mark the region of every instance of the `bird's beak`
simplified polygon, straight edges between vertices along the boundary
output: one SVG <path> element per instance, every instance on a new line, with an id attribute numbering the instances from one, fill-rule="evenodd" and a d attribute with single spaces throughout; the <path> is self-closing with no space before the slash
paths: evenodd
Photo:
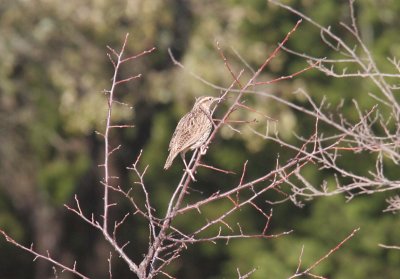
<path id="1" fill-rule="evenodd" d="M 225 100 L 225 98 L 221 97 L 215 97 L 214 100 L 215 103 L 217 101 L 220 102 L 223 100 Z"/>

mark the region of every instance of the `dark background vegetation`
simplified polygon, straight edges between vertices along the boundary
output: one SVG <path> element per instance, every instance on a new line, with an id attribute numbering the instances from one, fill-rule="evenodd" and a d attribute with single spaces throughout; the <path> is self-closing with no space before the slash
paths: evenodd
<path id="1" fill-rule="evenodd" d="M 143 78 L 120 87 L 117 94 L 119 100 L 132 105 L 133 109 L 119 107 L 114 119 L 117 123 L 134 124 L 136 128 L 113 131 L 112 143 L 124 146 L 113 158 L 112 172 L 120 177 L 119 185 L 132 185 L 132 175 L 126 170 L 143 148 L 142 165 L 150 165 L 145 180 L 157 209 L 163 212 L 183 169 L 178 159 L 170 170 L 163 171 L 169 139 L 178 120 L 191 106 L 197 95 L 219 95 L 219 92 L 194 79 L 186 72 L 174 66 L 167 52 L 168 47 L 186 67 L 214 83 L 228 86 L 232 80 L 216 50 L 217 39 L 230 58 L 235 69 L 243 67 L 233 53 L 232 47 L 252 66 L 257 67 L 297 21 L 297 17 L 262 0 L 240 1 L 234 0 L 212 1 L 166 0 L 126 1 L 78 0 L 62 1 L 32 0 L 0 1 L 0 227 L 20 242 L 29 246 L 32 241 L 39 252 L 49 250 L 52 256 L 67 264 L 77 260 L 79 270 L 93 278 L 107 278 L 109 249 L 102 236 L 62 206 L 73 202 L 74 194 L 78 195 L 85 211 L 101 214 L 102 199 L 101 170 L 97 167 L 103 155 L 103 142 L 93 131 L 105 129 L 106 102 L 102 90 L 108 88 L 113 69 L 106 56 L 106 44 L 119 49 L 126 33 L 130 33 L 126 54 L 134 54 L 155 46 L 156 52 L 124 66 L 123 76 L 142 73 Z M 347 203 L 344 196 L 325 197 L 306 202 L 302 209 L 288 202 L 275 206 L 270 233 L 294 230 L 290 235 L 268 240 L 236 240 L 229 243 L 198 244 L 189 248 L 169 269 L 177 278 L 235 278 L 237 266 L 243 272 L 258 267 L 252 278 L 286 278 L 295 272 L 302 245 L 304 249 L 303 263 L 313 263 L 357 227 L 362 228 L 356 236 L 316 269 L 316 273 L 332 278 L 400 278 L 400 251 L 379 248 L 378 243 L 399 244 L 400 216 L 384 212 L 386 193 L 359 197 Z M 249 129 L 243 128 L 242 135 L 223 129 L 210 148 L 205 160 L 209 163 L 240 173 L 244 161 L 248 159 L 249 176 L 259 175 L 274 167 L 278 153 L 283 158 L 294 155 L 276 144 L 256 138 Z M 291 94 L 298 87 L 305 88 L 316 101 L 325 96 L 335 105 L 344 98 L 343 114 L 357 118 L 350 101 L 356 98 L 364 109 L 373 106 L 374 100 L 365 96 L 377 89 L 362 79 L 334 79 L 312 70 L 298 77 L 271 86 L 270 91 L 300 104 L 305 102 Z M 364 40 L 383 68 L 387 57 L 400 57 L 400 1 L 356 1 L 356 14 Z M 51 266 L 42 261 L 32 262 L 33 257 L 0 239 L 0 278 L 52 278 Z M 296 111 L 277 103 L 261 101 L 250 96 L 245 100 L 257 109 L 278 120 L 278 130 L 287 141 L 296 142 L 293 132 L 307 136 L 313 132 L 313 120 L 298 116 Z M 348 35 L 337 23 L 349 20 L 348 1 L 328 0 L 285 1 L 325 25 L 329 25 L 345 39 Z M 317 56 L 328 56 L 330 51 L 321 41 L 318 30 L 303 22 L 288 43 L 288 47 Z M 265 79 L 292 73 L 306 66 L 305 61 L 282 51 L 271 63 L 263 75 Z M 139 259 L 147 244 L 147 227 L 137 219 L 131 219 L 132 224 L 123 231 L 124 239 L 131 240 L 130 254 Z M 198 174 L 197 190 L 207 193 L 227 187 L 238 179 L 203 169 Z M 367 170 L 374 167 L 367 156 L 352 157 L 348 162 L 350 170 Z M 116 256 L 113 260 L 113 278 L 132 278 L 133 274 Z M 308 178 L 315 183 L 328 178 L 332 173 L 310 168 Z M 250 213 L 243 217 L 248 228 L 259 228 L 259 220 Z M 120 199 L 119 209 L 112 212 L 117 216 L 130 207 Z M 398 166 L 393 166 L 388 172 L 398 177 Z M 183 221 L 189 229 L 195 220 L 188 218 Z M 61 274 L 61 278 L 74 278 L 68 274 Z"/>

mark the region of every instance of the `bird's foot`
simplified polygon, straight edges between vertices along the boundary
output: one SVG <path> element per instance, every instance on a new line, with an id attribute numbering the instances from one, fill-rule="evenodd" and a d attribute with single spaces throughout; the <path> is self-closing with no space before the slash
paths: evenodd
<path id="1" fill-rule="evenodd" d="M 208 146 L 202 145 L 200 148 L 200 153 L 201 155 L 205 155 L 208 149 Z"/>

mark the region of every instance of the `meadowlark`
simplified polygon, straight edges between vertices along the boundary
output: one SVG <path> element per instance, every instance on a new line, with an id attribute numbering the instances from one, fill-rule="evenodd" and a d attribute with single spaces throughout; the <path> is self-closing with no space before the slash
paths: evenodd
<path id="1" fill-rule="evenodd" d="M 185 160 L 185 153 L 189 150 L 194 150 L 202 146 L 207 140 L 211 133 L 213 126 L 211 105 L 222 98 L 208 97 L 201 97 L 197 98 L 192 110 L 182 117 L 177 126 L 172 136 L 169 146 L 169 155 L 165 164 L 164 169 L 168 169 L 177 155 L 180 154 L 185 165 L 186 169 L 194 180 L 193 176 L 189 170 Z"/>

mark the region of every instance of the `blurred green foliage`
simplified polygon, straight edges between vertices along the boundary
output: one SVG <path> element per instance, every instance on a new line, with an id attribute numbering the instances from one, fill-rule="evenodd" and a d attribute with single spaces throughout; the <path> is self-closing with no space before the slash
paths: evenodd
<path id="1" fill-rule="evenodd" d="M 100 216 L 102 203 L 101 169 L 97 167 L 101 162 L 103 148 L 101 139 L 94 131 L 104 131 L 106 104 L 103 90 L 108 89 L 113 69 L 106 56 L 106 45 L 119 49 L 126 33 L 130 33 L 126 53 L 134 54 L 155 46 L 158 51 L 122 67 L 121 78 L 142 73 L 144 78 L 121 86 L 117 92 L 117 99 L 130 105 L 116 107 L 113 121 L 117 123 L 134 124 L 134 129 L 112 131 L 112 145 L 123 144 L 122 151 L 113 156 L 112 169 L 114 174 L 120 177 L 120 185 L 132 186 L 135 177 L 126 170 L 143 148 L 142 164 L 150 166 L 144 179 L 158 213 L 162 214 L 181 174 L 182 166 L 178 159 L 169 172 L 162 171 L 169 139 L 178 120 L 191 106 L 196 95 L 217 95 L 220 91 L 211 88 L 173 65 L 167 53 L 168 48 L 191 71 L 218 85 L 228 86 L 232 81 L 216 49 L 216 40 L 220 43 L 236 74 L 243 66 L 236 51 L 254 68 L 260 65 L 297 21 L 297 17 L 262 0 L 241 1 L 233 0 L 214 1 L 162 0 L 70 1 L 16 0 L 0 2 L 0 152 L 0 227 L 27 246 L 34 242 L 40 251 L 50 250 L 53 255 L 69 263 L 76 259 L 80 270 L 92 278 L 104 278 L 108 275 L 107 259 L 110 251 L 99 234 L 63 208 L 63 203 L 72 204 L 76 193 L 85 211 Z M 190 247 L 168 270 L 179 278 L 237 278 L 236 267 L 243 274 L 257 267 L 252 278 L 286 278 L 295 272 L 303 244 L 302 268 L 307 267 L 333 248 L 355 228 L 360 227 L 359 233 L 313 271 L 329 278 L 400 278 L 400 252 L 378 248 L 378 243 L 399 244 L 400 216 L 383 213 L 386 193 L 356 198 L 347 204 L 343 197 L 320 198 L 307 202 L 305 208 L 298 208 L 288 202 L 275 206 L 270 234 L 294 230 L 290 235 L 272 239 L 234 240 L 228 243 L 198 244 Z M 273 143 L 263 141 L 245 127 L 239 135 L 224 127 L 211 147 L 205 159 L 208 163 L 240 173 L 244 161 L 249 160 L 247 176 L 254 177 L 274 168 L 277 156 L 288 158 L 294 154 Z M 377 91 L 373 84 L 363 79 L 332 79 L 312 70 L 298 77 L 272 85 L 267 89 L 293 102 L 306 106 L 306 99 L 290 94 L 300 86 L 308 91 L 316 101 L 326 96 L 334 106 L 344 99 L 342 113 L 352 120 L 357 119 L 351 99 L 357 99 L 362 109 L 371 108 L 376 102 L 366 94 Z M 400 1 L 356 1 L 356 12 L 362 35 L 382 70 L 392 70 L 386 57 L 400 57 L 400 38 L 398 34 Z M 248 96 L 245 102 L 278 121 L 279 134 L 290 142 L 297 142 L 292 132 L 307 137 L 313 132 L 313 120 L 276 102 Z M 339 21 L 350 22 L 347 1 L 290 0 L 285 2 L 308 15 L 325 26 L 329 25 L 342 37 L 350 40 L 350 35 L 339 25 Z M 32 257 L 1 240 L 0 278 L 49 278 L 52 271 L 47 263 L 31 264 Z M 303 22 L 287 44 L 289 48 L 320 57 L 335 55 L 321 41 L 318 30 Z M 196 191 L 188 199 L 196 200 L 238 182 L 238 175 L 229 177 L 201 168 Z M 305 67 L 305 61 L 282 51 L 271 63 L 259 79 L 264 80 L 292 73 Z M 132 242 L 126 249 L 137 260 L 146 248 L 147 238 L 145 221 L 132 218 L 127 221 L 132 225 L 122 231 L 122 238 Z M 229 205 L 204 207 L 200 217 L 193 213 L 178 219 L 177 224 L 189 231 L 221 212 Z M 250 210 L 244 210 L 231 219 L 250 230 L 259 229 L 263 221 Z M 368 153 L 347 159 L 346 168 L 363 173 L 374 167 Z M 309 166 L 304 173 L 310 182 L 333 181 L 332 173 Z M 132 276 L 127 267 L 114 256 L 113 278 L 127 278 Z M 130 208 L 126 201 L 118 200 L 121 209 L 111 212 L 116 219 Z M 239 111 L 235 117 L 253 119 L 259 116 Z M 398 179 L 398 166 L 390 165 L 387 172 Z M 63 273 L 61 278 L 74 278 Z"/>

